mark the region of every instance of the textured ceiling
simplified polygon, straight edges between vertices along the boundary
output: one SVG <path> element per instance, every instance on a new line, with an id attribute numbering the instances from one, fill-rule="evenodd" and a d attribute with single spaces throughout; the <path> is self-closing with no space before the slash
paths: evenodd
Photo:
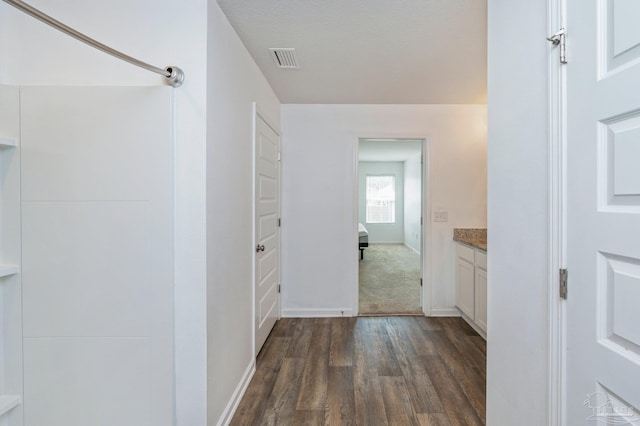
<path id="1" fill-rule="evenodd" d="M 447 104 L 470 103 L 486 103 L 486 0 L 217 0 L 220 6 L 283 103 Z M 273 47 L 295 47 L 301 68 L 297 70 L 278 70 L 268 50 Z"/>

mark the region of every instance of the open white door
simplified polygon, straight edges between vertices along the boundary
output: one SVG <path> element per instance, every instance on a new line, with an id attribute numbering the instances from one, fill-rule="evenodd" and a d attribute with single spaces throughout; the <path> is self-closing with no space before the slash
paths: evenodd
<path id="1" fill-rule="evenodd" d="M 279 180 L 279 136 L 260 116 L 256 115 L 255 154 L 255 304 L 255 354 L 259 352 L 279 316 L 280 244 L 280 236 L 278 226 L 279 202 L 280 189 Z"/>
<path id="2" fill-rule="evenodd" d="M 567 264 L 569 275 L 566 339 L 566 424 L 640 424 L 640 241 L 640 61 L 640 0 L 567 0 L 568 56 L 567 79 Z"/>

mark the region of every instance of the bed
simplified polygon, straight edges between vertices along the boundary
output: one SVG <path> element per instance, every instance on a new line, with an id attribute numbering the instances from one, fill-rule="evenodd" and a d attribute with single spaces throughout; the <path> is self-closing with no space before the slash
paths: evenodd
<path id="1" fill-rule="evenodd" d="M 358 226 L 359 234 L 359 241 L 360 259 L 362 260 L 363 259 L 364 249 L 369 246 L 368 245 L 368 232 L 364 225 L 360 222 Z"/>

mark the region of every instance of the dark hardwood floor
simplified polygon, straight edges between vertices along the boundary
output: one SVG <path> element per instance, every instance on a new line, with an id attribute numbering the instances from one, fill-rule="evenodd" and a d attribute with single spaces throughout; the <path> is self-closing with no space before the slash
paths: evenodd
<path id="1" fill-rule="evenodd" d="M 403 425 L 483 425 L 485 421 L 486 342 L 460 318 L 405 317 L 382 317 L 281 319 L 276 325 L 257 359 L 257 370 L 230 425 Z"/>

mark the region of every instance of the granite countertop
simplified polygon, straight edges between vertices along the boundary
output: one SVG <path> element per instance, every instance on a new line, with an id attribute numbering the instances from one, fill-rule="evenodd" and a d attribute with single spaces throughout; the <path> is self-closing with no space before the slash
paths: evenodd
<path id="1" fill-rule="evenodd" d="M 482 250 L 487 251 L 487 228 L 454 228 L 454 233 L 453 240 L 459 242 L 466 244 L 478 249 Z"/>

